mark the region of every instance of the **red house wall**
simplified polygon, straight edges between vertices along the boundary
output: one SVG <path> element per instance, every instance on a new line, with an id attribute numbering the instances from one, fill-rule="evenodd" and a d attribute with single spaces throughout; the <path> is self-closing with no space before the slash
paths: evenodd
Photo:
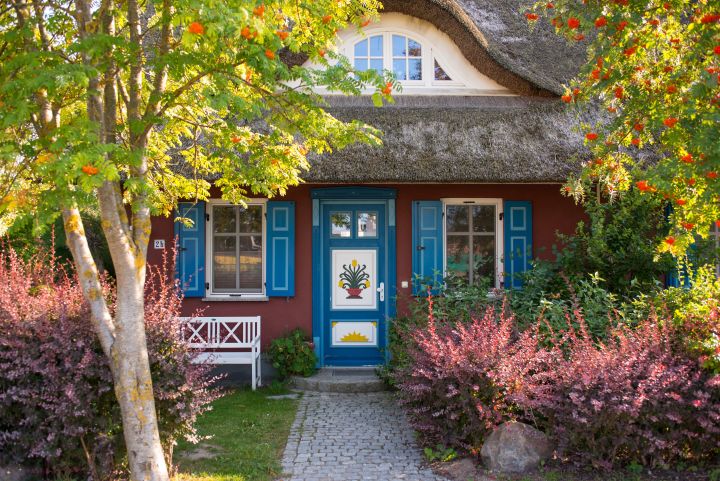
<path id="1" fill-rule="evenodd" d="M 394 187 L 398 192 L 396 206 L 397 256 L 397 292 L 400 297 L 408 296 L 410 289 L 400 289 L 400 281 L 410 281 L 412 277 L 412 233 L 411 202 L 417 200 L 434 200 L 442 198 L 501 198 L 509 200 L 530 200 L 533 204 L 533 234 L 534 256 L 548 259 L 552 254 L 552 246 L 556 241 L 556 232 L 571 233 L 583 215 L 582 209 L 575 205 L 573 201 L 560 195 L 559 184 L 430 184 L 426 185 L 384 185 L 380 187 Z M 292 299 L 272 298 L 268 301 L 204 301 L 200 298 L 188 298 L 184 300 L 183 315 L 191 315 L 200 308 L 204 316 L 241 316 L 262 315 L 262 340 L 264 345 L 298 326 L 310 334 L 312 326 L 312 204 L 310 192 L 313 187 L 328 187 L 316 185 L 302 185 L 290 190 L 283 200 L 294 200 L 296 204 L 296 295 Z M 153 249 L 153 239 L 164 239 L 168 249 L 174 238 L 173 219 L 158 217 L 153 219 L 152 232 L 148 257 L 149 264 L 158 263 L 162 260 L 162 251 Z"/>

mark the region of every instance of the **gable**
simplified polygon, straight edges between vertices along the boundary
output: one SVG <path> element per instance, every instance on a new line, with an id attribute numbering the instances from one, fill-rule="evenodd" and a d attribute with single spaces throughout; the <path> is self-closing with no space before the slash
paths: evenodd
<path id="1" fill-rule="evenodd" d="M 359 69 L 375 68 L 393 71 L 402 87 L 402 91 L 395 94 L 400 95 L 516 95 L 511 90 L 476 69 L 468 60 L 459 46 L 451 40 L 449 36 L 427 21 L 401 13 L 394 12 L 381 14 L 379 22 L 374 23 L 359 31 L 354 26 L 338 32 L 337 51 L 349 59 Z"/>

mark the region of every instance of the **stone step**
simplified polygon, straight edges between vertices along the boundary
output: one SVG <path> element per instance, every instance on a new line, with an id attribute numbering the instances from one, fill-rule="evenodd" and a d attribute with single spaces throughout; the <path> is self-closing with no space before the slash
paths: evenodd
<path id="1" fill-rule="evenodd" d="M 356 393 L 379 392 L 388 389 L 383 381 L 378 378 L 374 368 L 329 367 L 320 369 L 317 373 L 307 378 L 301 377 L 295 377 L 291 378 L 291 384 L 294 389 L 305 391 L 345 393 Z"/>

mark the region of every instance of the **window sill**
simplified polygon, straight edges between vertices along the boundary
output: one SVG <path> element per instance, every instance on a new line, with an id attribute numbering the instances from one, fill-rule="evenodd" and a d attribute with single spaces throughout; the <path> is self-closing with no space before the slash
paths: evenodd
<path id="1" fill-rule="evenodd" d="M 202 297 L 202 301 L 207 302 L 265 302 L 269 301 L 269 297 L 261 295 L 230 296 L 214 295 L 210 296 Z"/>

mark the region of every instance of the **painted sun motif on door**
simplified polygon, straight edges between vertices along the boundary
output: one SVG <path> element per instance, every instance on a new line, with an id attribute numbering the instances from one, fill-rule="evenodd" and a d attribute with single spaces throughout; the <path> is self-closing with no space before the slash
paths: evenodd
<path id="1" fill-rule="evenodd" d="M 332 321 L 332 346 L 352 347 L 353 346 L 358 347 L 377 346 L 377 321 L 348 321 L 342 322 Z"/>
<path id="2" fill-rule="evenodd" d="M 354 309 L 361 308 L 376 309 L 377 295 L 375 288 L 376 283 L 376 250 L 345 250 L 337 249 L 332 251 L 332 272 L 333 286 L 332 305 L 333 309 Z"/>

